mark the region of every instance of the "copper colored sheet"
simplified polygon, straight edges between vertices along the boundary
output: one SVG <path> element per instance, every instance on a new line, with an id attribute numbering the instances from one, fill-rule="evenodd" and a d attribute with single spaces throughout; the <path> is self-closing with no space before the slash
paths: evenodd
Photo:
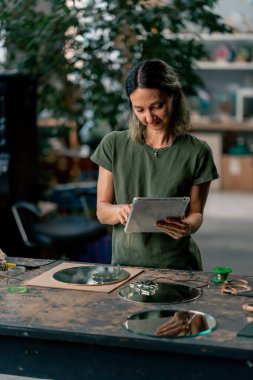
<path id="1" fill-rule="evenodd" d="M 123 269 L 129 273 L 129 277 L 125 280 L 114 283 L 109 284 L 97 285 L 94 286 L 90 285 L 84 285 L 70 284 L 58 281 L 54 279 L 53 275 L 57 272 L 65 269 L 82 266 L 90 266 L 90 264 L 68 263 L 62 263 L 57 266 L 27 281 L 26 285 L 30 286 L 34 286 L 55 288 L 73 290 L 110 293 L 112 291 L 142 272 L 143 272 L 143 269 L 128 267 Z"/>

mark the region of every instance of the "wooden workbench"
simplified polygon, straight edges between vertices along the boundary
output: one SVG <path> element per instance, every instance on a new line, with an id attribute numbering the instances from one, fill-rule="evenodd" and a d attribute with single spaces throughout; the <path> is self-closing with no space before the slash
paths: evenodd
<path id="1" fill-rule="evenodd" d="M 251 298 L 220 294 L 219 287 L 213 285 L 203 288 L 203 295 L 190 303 L 167 305 L 152 305 L 128 302 L 120 298 L 117 289 L 109 294 L 37 287 L 30 287 L 25 294 L 8 294 L 6 286 L 6 278 L 0 276 L 0 374 L 12 374 L 22 376 L 32 376 L 36 378 L 69 380 L 88 379 L 172 379 L 249 379 L 253 379 L 253 338 L 237 337 L 237 333 L 247 322 L 248 315 L 241 307 L 246 302 L 250 302 Z M 218 327 L 209 334 L 197 337 L 169 338 L 146 337 L 132 333 L 124 328 L 123 323 L 130 314 L 141 310 L 162 309 L 183 309 L 199 311 L 212 315 L 217 321 Z M 136 279 L 165 275 L 173 279 L 181 272 L 146 269 Z M 58 264 L 53 263 L 48 266 L 26 272 L 27 278 L 32 278 Z M 211 274 L 199 273 L 192 273 L 193 278 L 210 279 Z M 24 259 L 29 263 L 41 262 L 33 259 Z"/>

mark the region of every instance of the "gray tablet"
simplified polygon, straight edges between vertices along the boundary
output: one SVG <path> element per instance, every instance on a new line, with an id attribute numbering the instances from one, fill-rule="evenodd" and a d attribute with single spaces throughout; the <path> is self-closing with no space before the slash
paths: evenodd
<path id="1" fill-rule="evenodd" d="M 126 233 L 149 232 L 162 232 L 159 228 L 155 227 L 155 223 L 156 221 L 165 219 L 167 217 L 183 217 L 190 199 L 189 197 L 155 198 L 135 197 L 133 200 L 131 212 L 130 213 L 126 224 L 124 230 Z"/>

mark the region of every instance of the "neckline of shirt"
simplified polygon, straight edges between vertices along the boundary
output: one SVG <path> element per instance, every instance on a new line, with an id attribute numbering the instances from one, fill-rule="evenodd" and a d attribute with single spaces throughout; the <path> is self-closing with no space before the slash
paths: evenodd
<path id="1" fill-rule="evenodd" d="M 148 144 L 144 141 L 143 142 L 143 146 L 150 150 L 152 150 L 154 153 L 154 157 L 157 158 L 159 157 L 159 153 L 165 151 L 165 150 L 169 150 L 173 148 L 178 138 L 177 136 L 176 136 L 173 141 L 173 142 L 163 147 L 159 148 L 155 148 Z"/>

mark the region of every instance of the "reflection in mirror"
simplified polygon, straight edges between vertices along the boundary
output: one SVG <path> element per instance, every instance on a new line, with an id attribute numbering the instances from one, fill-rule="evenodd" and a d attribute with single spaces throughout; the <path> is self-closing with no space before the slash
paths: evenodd
<path id="1" fill-rule="evenodd" d="M 193 300 L 197 298 L 202 294 L 202 290 L 190 286 L 177 283 L 173 283 L 157 282 L 153 280 L 142 280 L 130 284 L 121 288 L 119 292 L 120 297 L 124 298 L 126 300 L 134 302 L 151 303 L 157 303 L 170 304 L 175 303 L 188 302 Z"/>
<path id="2" fill-rule="evenodd" d="M 57 272 L 53 274 L 53 278 L 58 281 L 70 284 L 97 285 L 106 285 L 122 281 L 128 278 L 131 275 L 125 270 L 124 270 L 119 266 L 102 266 L 80 266 L 64 269 Z"/>
<path id="3" fill-rule="evenodd" d="M 209 333 L 217 326 L 216 320 L 210 315 L 196 311 L 180 310 L 152 310 L 148 311 L 145 311 L 131 315 L 126 321 L 124 325 L 127 329 L 138 334 L 166 338 L 175 338 L 202 335 Z"/>

